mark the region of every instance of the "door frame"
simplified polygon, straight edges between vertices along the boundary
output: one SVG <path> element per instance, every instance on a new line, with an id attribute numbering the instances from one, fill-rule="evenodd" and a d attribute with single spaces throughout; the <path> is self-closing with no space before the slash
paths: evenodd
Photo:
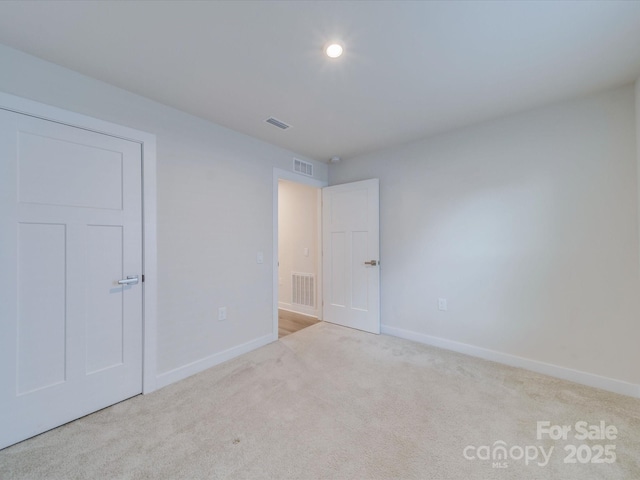
<path id="1" fill-rule="evenodd" d="M 31 100 L 0 92 L 0 109 L 62 124 L 138 143 L 141 147 L 142 173 L 142 254 L 144 282 L 142 286 L 143 368 L 142 393 L 146 394 L 156 390 L 157 313 L 157 187 L 156 164 L 156 139 L 155 135 L 41 103 Z"/>
<path id="2" fill-rule="evenodd" d="M 320 180 L 316 178 L 308 177 L 298 174 L 292 171 L 285 170 L 278 168 L 273 168 L 273 253 L 272 257 L 273 261 L 273 281 L 272 285 L 273 297 L 273 320 L 272 341 L 278 341 L 278 295 L 279 291 L 278 242 L 278 184 L 279 180 L 283 180 L 314 187 L 321 189 L 328 186 L 328 181 Z M 318 279 L 317 283 L 318 291 L 317 299 L 320 316 L 322 318 L 322 257 L 320 254 L 318 265 Z M 318 204 L 319 214 L 319 245 L 322 245 L 321 241 L 322 237 L 321 219 L 322 203 L 320 194 L 320 200 Z"/>

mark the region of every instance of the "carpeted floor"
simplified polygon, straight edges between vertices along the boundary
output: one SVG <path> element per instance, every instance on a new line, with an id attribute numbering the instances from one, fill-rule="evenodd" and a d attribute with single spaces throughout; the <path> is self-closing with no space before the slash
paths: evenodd
<path id="1" fill-rule="evenodd" d="M 640 479 L 640 401 L 384 335 L 377 336 L 321 322 L 257 350 L 147 396 L 139 396 L 1 451 L 0 470 L 1 479 L 212 479 L 216 478 L 271 479 L 581 479 Z M 576 440 L 576 422 L 599 425 L 603 421 L 617 429 L 616 439 Z M 537 421 L 571 426 L 566 439 L 537 438 Z M 485 459 L 492 454 L 506 451 L 506 458 Z"/>

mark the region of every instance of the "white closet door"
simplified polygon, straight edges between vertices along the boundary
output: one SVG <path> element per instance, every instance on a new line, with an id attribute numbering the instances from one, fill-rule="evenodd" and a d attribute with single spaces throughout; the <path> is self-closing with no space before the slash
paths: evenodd
<path id="1" fill-rule="evenodd" d="M 118 281 L 142 274 L 141 147 L 136 143 L 0 109 L 0 426 L 0 448 L 12 444 L 140 393 L 142 389 L 142 284 L 130 278 L 125 286 Z"/>

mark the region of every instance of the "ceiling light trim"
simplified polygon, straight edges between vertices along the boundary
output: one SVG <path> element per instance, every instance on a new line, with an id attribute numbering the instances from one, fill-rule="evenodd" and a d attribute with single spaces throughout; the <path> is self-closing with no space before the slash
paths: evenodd
<path id="1" fill-rule="evenodd" d="M 331 42 L 325 46 L 324 51 L 327 56 L 332 59 L 336 59 L 342 56 L 344 52 L 344 46 L 339 42 Z"/>

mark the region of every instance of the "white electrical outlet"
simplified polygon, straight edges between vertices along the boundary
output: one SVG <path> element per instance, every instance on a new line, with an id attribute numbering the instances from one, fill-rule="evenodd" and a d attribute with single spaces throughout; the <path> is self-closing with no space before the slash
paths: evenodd
<path id="1" fill-rule="evenodd" d="M 223 321 L 227 319 L 227 308 L 225 307 L 220 307 L 218 310 L 218 319 L 219 321 Z"/>
<path id="2" fill-rule="evenodd" d="M 263 252 L 259 251 L 258 250 L 256 257 L 256 262 L 259 264 L 263 264 L 264 262 L 264 256 Z"/>
<path id="3" fill-rule="evenodd" d="M 441 311 L 447 311 L 447 299 L 443 298 L 438 298 L 438 309 Z"/>

